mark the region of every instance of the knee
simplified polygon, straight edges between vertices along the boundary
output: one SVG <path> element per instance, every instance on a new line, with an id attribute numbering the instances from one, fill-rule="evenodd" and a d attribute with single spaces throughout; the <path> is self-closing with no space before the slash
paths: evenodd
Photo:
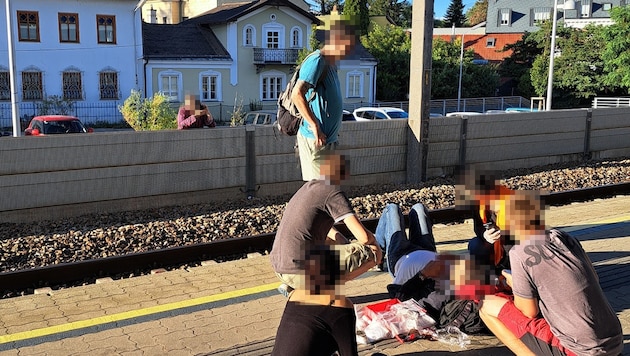
<path id="1" fill-rule="evenodd" d="M 411 210 L 417 212 L 419 216 L 426 216 L 427 214 L 427 210 L 425 206 L 421 203 L 417 203 L 412 206 Z"/>

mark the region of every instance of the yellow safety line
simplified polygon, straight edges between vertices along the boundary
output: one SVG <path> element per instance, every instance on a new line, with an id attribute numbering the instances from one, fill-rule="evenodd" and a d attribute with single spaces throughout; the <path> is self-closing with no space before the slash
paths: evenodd
<path id="1" fill-rule="evenodd" d="M 268 291 L 276 289 L 279 283 L 273 283 L 231 291 L 209 296 L 196 298 L 178 302 L 171 303 L 103 316 L 39 329 L 0 336 L 0 344 L 18 341 L 71 331 L 103 324 L 115 322 L 164 312 L 220 301 Z"/>

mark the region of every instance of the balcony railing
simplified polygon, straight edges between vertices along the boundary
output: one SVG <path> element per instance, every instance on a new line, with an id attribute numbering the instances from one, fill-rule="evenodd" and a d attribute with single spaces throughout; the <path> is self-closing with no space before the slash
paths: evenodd
<path id="1" fill-rule="evenodd" d="M 299 49 L 284 49 L 262 48 L 254 48 L 254 64 L 295 64 L 297 60 L 298 56 Z"/>

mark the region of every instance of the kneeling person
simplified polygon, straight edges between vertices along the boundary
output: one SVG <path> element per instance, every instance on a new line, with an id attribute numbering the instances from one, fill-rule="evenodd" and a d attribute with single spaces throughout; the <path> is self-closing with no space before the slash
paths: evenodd
<path id="1" fill-rule="evenodd" d="M 378 264 L 382 257 L 382 253 L 375 239 L 374 234 L 365 228 L 353 211 L 350 201 L 341 189 L 340 184 L 348 175 L 348 166 L 344 156 L 333 152 L 327 154 L 322 162 L 320 179 L 308 181 L 297 191 L 287 204 L 278 228 L 270 256 L 271 263 L 276 273 L 283 283 L 293 289 L 304 285 L 304 253 L 314 246 L 324 244 L 333 244 L 339 253 L 344 266 L 344 280 L 351 280 Z M 334 224 L 343 221 L 356 240 L 350 242 L 334 228 Z"/>

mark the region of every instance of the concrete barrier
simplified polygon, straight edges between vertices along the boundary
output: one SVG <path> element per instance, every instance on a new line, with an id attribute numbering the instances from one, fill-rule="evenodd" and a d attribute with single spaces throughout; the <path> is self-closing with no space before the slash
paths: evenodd
<path id="1" fill-rule="evenodd" d="M 103 132 L 84 135 L 68 135 L 37 137 L 0 137 L 0 222 L 51 219 L 82 214 L 140 209 L 232 199 L 244 199 L 253 195 L 262 196 L 292 194 L 302 184 L 298 158 L 294 150 L 295 138 L 280 135 L 270 127 L 257 126 L 248 132 L 245 127 L 153 132 Z M 459 117 L 432 118 L 429 126 L 428 177 L 451 174 L 461 164 L 474 164 L 495 169 L 526 168 L 538 165 L 590 158 L 606 158 L 630 156 L 630 108 L 606 108 Z M 407 120 L 390 120 L 375 122 L 344 122 L 340 137 L 340 148 L 350 159 L 352 176 L 349 185 L 405 182 L 407 169 L 419 169 L 407 166 Z"/>

